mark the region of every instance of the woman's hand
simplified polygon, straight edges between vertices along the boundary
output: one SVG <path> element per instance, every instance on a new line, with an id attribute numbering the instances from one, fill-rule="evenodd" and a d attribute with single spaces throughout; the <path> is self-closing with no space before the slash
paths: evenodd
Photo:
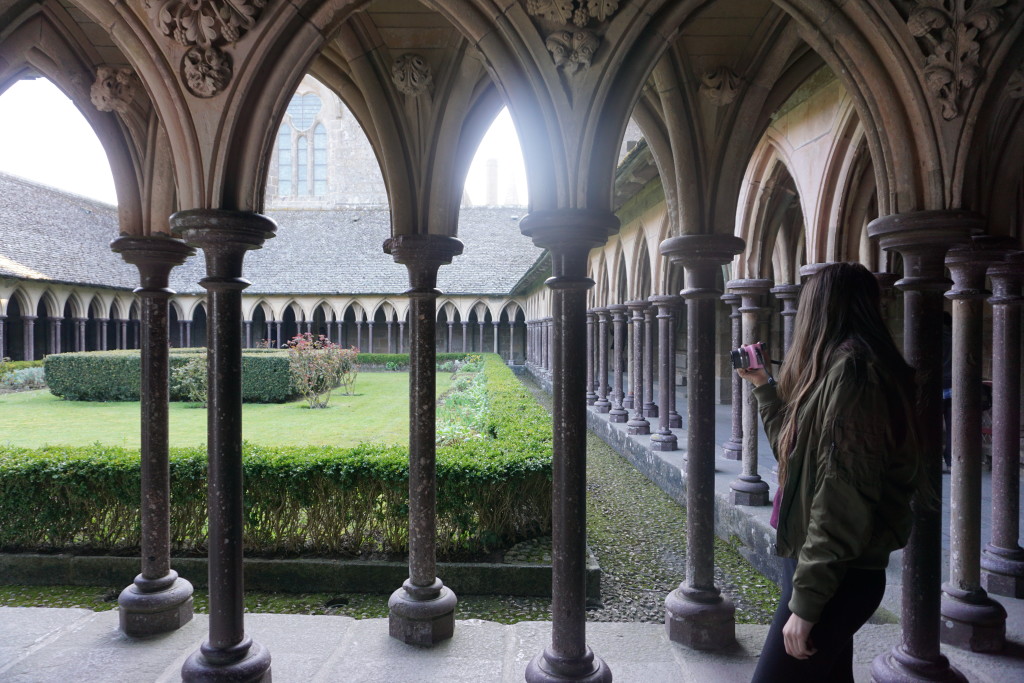
<path id="1" fill-rule="evenodd" d="M 769 382 L 769 376 L 764 368 L 757 368 L 755 369 L 737 369 L 736 372 L 742 378 L 752 383 L 756 387 L 760 387 Z"/>
<path id="2" fill-rule="evenodd" d="M 803 660 L 808 658 L 817 652 L 809 640 L 809 635 L 814 624 L 792 613 L 783 629 L 783 636 L 787 654 L 797 659 Z"/>

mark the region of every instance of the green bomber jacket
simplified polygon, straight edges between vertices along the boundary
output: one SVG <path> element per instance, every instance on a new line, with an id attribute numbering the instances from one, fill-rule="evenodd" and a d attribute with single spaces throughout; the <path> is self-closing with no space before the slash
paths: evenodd
<path id="1" fill-rule="evenodd" d="M 892 378 L 883 376 L 881 369 L 864 355 L 853 350 L 840 352 L 818 386 L 809 393 L 797 415 L 797 433 L 783 490 L 777 533 L 777 554 L 797 561 L 789 610 L 808 621 L 817 622 L 823 609 L 841 581 L 847 568 L 885 569 L 891 552 L 906 545 L 911 529 L 910 501 L 915 489 L 919 459 L 913 439 L 906 438 L 908 425 L 897 424 L 892 415 L 902 416 Z M 767 384 L 754 389 L 763 423 L 776 458 L 785 410 L 774 385 Z"/>

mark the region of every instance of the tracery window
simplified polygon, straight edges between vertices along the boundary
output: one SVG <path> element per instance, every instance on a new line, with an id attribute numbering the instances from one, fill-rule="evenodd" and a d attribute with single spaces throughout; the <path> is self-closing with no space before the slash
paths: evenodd
<path id="1" fill-rule="evenodd" d="M 286 117 L 279 130 L 277 143 L 278 159 L 278 195 L 283 197 L 298 196 L 322 196 L 327 194 L 327 134 L 325 126 L 317 120 L 323 106 L 320 97 L 312 92 L 292 97 L 286 112 Z"/>

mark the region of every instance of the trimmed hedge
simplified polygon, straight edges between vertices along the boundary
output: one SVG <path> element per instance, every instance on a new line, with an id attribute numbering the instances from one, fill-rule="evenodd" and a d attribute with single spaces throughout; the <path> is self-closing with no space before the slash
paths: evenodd
<path id="1" fill-rule="evenodd" d="M 361 366 L 384 370 L 408 371 L 410 360 L 409 354 L 367 353 L 359 353 L 357 361 Z M 436 363 L 441 364 L 446 362 L 462 360 L 471 353 L 465 352 L 457 353 L 436 353 Z"/>
<path id="2" fill-rule="evenodd" d="M 47 384 L 52 394 L 69 400 L 84 401 L 139 401 L 140 359 L 138 350 L 63 353 L 47 356 L 44 365 Z M 255 350 L 245 349 L 242 356 L 242 385 L 243 401 L 254 403 L 280 403 L 294 399 L 297 395 L 291 380 L 287 353 L 282 351 Z M 205 353 L 206 349 L 171 349 L 169 360 L 171 371 L 196 355 Z M 188 400 L 171 382 L 171 401 Z"/>
<path id="3" fill-rule="evenodd" d="M 264 447 L 247 444 L 243 453 L 246 505 L 245 545 L 249 553 L 358 553 L 366 551 L 403 552 L 408 543 L 408 449 L 398 445 L 365 444 L 350 448 L 318 447 Z M 498 547 L 551 531 L 551 458 L 552 436 L 550 419 L 497 356 L 487 355 L 484 367 L 489 408 L 483 437 L 437 449 L 438 492 L 437 501 L 439 551 L 444 552 Z M 39 449 L 0 448 L 0 549 L 23 551 L 85 549 L 104 552 L 133 550 L 139 546 L 139 451 L 98 445 L 78 448 L 50 447 Z M 204 552 L 206 545 L 206 452 L 200 448 L 178 448 L 170 450 L 172 547 L 177 553 Z"/>

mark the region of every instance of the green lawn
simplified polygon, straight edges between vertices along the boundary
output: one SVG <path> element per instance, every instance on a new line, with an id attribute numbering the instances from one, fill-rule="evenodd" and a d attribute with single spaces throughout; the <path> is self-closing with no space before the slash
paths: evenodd
<path id="1" fill-rule="evenodd" d="M 304 401 L 282 404 L 246 404 L 243 409 L 243 439 L 263 445 L 289 445 L 322 444 L 346 447 L 365 442 L 404 443 L 408 438 L 408 373 L 364 373 L 357 379 L 354 396 L 345 396 L 336 390 L 327 409 L 310 411 Z M 104 444 L 138 448 L 140 444 L 139 402 L 81 402 L 65 401 L 50 394 L 47 389 L 0 395 L 0 445 L 35 447 L 46 445 L 85 445 L 97 442 Z M 206 410 L 179 403 L 170 403 L 170 440 L 172 447 L 206 444 Z M 437 373 L 438 396 L 450 386 L 450 374 Z"/>

